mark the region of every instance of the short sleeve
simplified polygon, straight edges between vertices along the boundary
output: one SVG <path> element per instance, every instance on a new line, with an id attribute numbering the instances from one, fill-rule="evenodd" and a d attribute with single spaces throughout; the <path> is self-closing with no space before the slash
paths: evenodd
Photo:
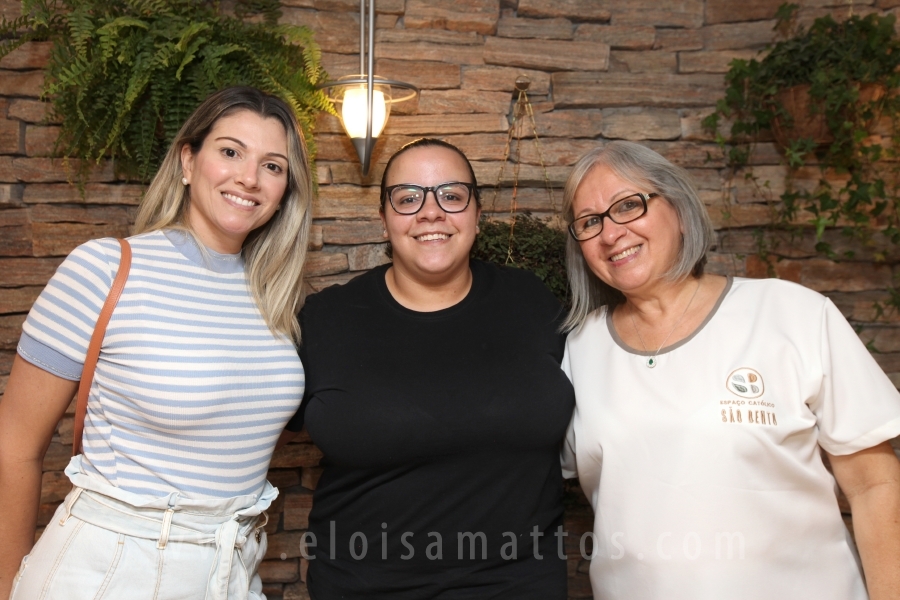
<path id="1" fill-rule="evenodd" d="M 79 379 L 81 369 L 97 319 L 111 287 L 112 278 L 120 259 L 121 251 L 115 239 L 92 240 L 76 248 L 59 267 L 32 307 L 23 325 L 23 333 L 17 348 L 18 354 L 25 360 L 60 377 L 71 380 Z"/>
<path id="2" fill-rule="evenodd" d="M 869 448 L 900 434 L 900 394 L 870 354 L 848 322 L 830 300 L 825 299 L 821 323 L 821 359 L 823 379 L 819 393 L 809 404 L 816 416 L 819 430 L 819 444 L 828 452 L 837 455 L 845 455 Z"/>
<path id="3" fill-rule="evenodd" d="M 573 478 L 577 477 L 577 466 L 575 448 L 575 433 L 574 429 L 577 407 L 576 407 L 570 420 L 565 437 L 561 445 L 561 457 L 562 473 L 564 478 Z M 569 361 L 568 349 L 567 347 L 561 363 L 562 369 L 571 382 L 571 371 Z"/>

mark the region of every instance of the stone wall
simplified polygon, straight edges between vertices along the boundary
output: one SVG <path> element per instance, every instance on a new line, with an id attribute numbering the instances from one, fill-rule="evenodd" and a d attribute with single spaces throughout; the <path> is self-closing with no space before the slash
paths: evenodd
<path id="1" fill-rule="evenodd" d="M 549 217 L 558 206 L 568 167 L 585 151 L 610 138 L 644 142 L 693 174 L 718 230 L 718 246 L 710 257 L 713 272 L 762 277 L 771 272 L 829 295 L 856 326 L 886 372 L 900 384 L 900 330 L 894 315 L 877 321 L 874 303 L 885 300 L 899 268 L 893 261 L 875 261 L 881 247 L 855 247 L 836 232 L 826 233 L 839 250 L 856 249 L 855 260 L 837 262 L 814 255 L 812 235 L 774 247 L 780 261 L 766 264 L 758 257 L 756 228 L 771 216 L 766 194 L 776 198 L 785 174 L 773 145 L 761 144 L 753 158 L 764 194 L 742 177 L 728 177 L 720 151 L 699 125 L 724 89 L 723 75 L 731 58 L 751 58 L 772 39 L 777 0 L 381 0 L 378 4 L 376 74 L 413 83 L 423 90 L 417 101 L 398 106 L 376 148 L 371 176 L 361 177 L 354 150 L 334 117 L 322 116 L 317 131 L 319 189 L 307 280 L 313 290 L 344 281 L 385 261 L 377 208 L 377 187 L 386 157 L 406 142 L 424 135 L 441 137 L 461 147 L 473 161 L 481 186 L 500 184 L 499 191 L 485 190 L 486 209 L 500 219 L 507 215 L 513 192 L 512 164 L 502 168 L 517 75 L 528 74 L 539 148 L 524 128 L 517 195 L 518 209 Z M 95 168 L 83 196 L 69 182 L 66 167 L 52 155 L 57 126 L 46 121 L 46 108 L 39 98 L 48 46 L 32 43 L 0 61 L 0 387 L 4 387 L 25 313 L 62 258 L 82 240 L 127 235 L 142 188 L 116 181 L 110 164 Z M 269 479 L 284 491 L 271 513 L 269 555 L 261 570 L 270 598 L 306 599 L 299 539 L 306 525 L 322 454 L 306 439 L 285 447 L 274 456 Z M 317 33 L 326 68 L 335 77 L 358 70 L 358 5 L 355 0 L 284 0 L 283 22 L 308 25 Z M 69 487 L 61 471 L 67 461 L 72 434 L 71 415 L 62 421 L 45 460 L 41 520 L 44 524 Z M 578 535 L 590 527 L 591 511 L 574 485 L 567 498 L 571 598 L 590 598 L 586 561 L 579 559 Z M 802 21 L 830 12 L 842 18 L 849 10 L 846 0 L 800 0 Z M 849 4 L 857 13 L 896 11 L 900 0 L 861 0 Z M 18 16 L 18 0 L 0 0 L 0 16 Z M 552 199 L 544 188 L 545 173 L 555 191 Z"/>

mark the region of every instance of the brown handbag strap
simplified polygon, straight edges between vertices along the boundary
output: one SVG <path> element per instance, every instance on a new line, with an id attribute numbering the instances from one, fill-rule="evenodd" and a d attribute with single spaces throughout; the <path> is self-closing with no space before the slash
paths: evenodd
<path id="1" fill-rule="evenodd" d="M 126 239 L 117 239 L 121 247 L 121 258 L 119 267 L 105 302 L 98 317 L 88 348 L 77 393 L 74 427 L 72 452 L 73 456 L 81 452 L 84 423 L 87 407 L 88 397 L 101 347 L 109 320 L 124 288 L 130 270 L 132 253 L 130 245 Z"/>

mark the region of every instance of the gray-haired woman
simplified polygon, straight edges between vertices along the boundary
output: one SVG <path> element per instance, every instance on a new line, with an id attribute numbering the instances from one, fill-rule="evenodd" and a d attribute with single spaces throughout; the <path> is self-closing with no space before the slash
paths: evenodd
<path id="1" fill-rule="evenodd" d="M 563 453 L 567 474 L 578 477 L 596 512 L 591 579 L 595 598 L 658 599 L 779 598 L 860 599 L 868 597 L 856 554 L 843 523 L 834 493 L 835 479 L 848 495 L 869 592 L 873 598 L 895 597 L 900 583 L 900 466 L 887 440 L 900 434 L 900 397 L 833 303 L 819 294 L 789 282 L 723 277 L 704 273 L 705 255 L 714 238 L 710 222 L 686 172 L 646 147 L 627 142 L 614 142 L 588 153 L 577 163 L 566 185 L 564 211 L 569 227 L 568 267 L 575 300 L 566 324 L 571 330 L 563 366 L 575 386 L 577 404 Z M 820 447 L 830 456 L 834 477 L 823 464 Z"/>

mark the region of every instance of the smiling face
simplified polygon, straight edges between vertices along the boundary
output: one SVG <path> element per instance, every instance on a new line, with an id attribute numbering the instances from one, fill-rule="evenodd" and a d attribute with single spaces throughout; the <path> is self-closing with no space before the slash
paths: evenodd
<path id="1" fill-rule="evenodd" d="M 413 215 L 400 215 L 386 202 L 381 216 L 387 236 L 392 245 L 393 267 L 399 275 L 422 283 L 437 284 L 448 282 L 468 271 L 469 253 L 474 243 L 480 211 L 473 196 L 464 212 L 446 213 L 438 205 L 433 193 L 429 192 L 420 211 Z M 454 151 L 438 146 L 424 146 L 407 150 L 393 161 L 385 180 L 386 187 L 403 183 L 429 187 L 448 182 L 471 182 L 471 176 L 464 160 Z"/>
<path id="2" fill-rule="evenodd" d="M 658 286 L 665 285 L 664 275 L 673 267 L 681 249 L 681 226 L 675 210 L 662 196 L 648 199 L 647 213 L 637 220 L 621 225 L 614 223 L 608 218 L 604 219 L 602 232 L 596 237 L 579 243 L 585 260 L 593 273 L 605 283 L 629 296 L 650 293 Z M 651 193 L 656 190 L 644 189 L 620 177 L 608 167 L 601 164 L 591 170 L 584 178 L 575 192 L 572 207 L 576 219 L 585 215 L 603 213 L 616 201 L 638 192 Z"/>
<path id="3" fill-rule="evenodd" d="M 273 118 L 266 118 L 246 109 L 219 119 L 211 129 L 199 151 L 193 153 L 189 145 L 183 146 L 181 155 L 183 172 L 190 186 L 190 203 L 187 210 L 187 219 L 193 231 L 208 248 L 221 253 L 239 253 L 248 234 L 267 223 L 275 213 L 288 187 L 287 135 L 281 123 Z"/>

